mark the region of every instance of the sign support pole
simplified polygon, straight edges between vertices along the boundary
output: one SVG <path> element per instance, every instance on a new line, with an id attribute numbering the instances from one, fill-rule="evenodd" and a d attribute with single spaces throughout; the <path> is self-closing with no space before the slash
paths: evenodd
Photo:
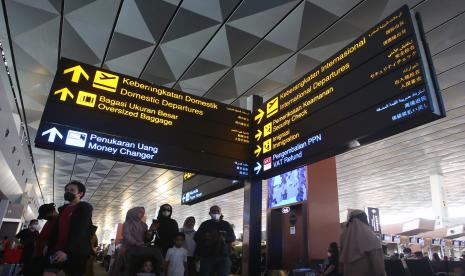
<path id="1" fill-rule="evenodd" d="M 262 186 L 262 181 L 253 179 L 252 175 L 256 172 L 253 171 L 253 164 L 250 163 L 252 170 L 248 181 L 245 181 L 244 188 L 244 201 L 243 224 L 243 243 L 242 266 L 242 276 L 249 276 L 260 275 L 260 258 L 261 236 Z M 253 95 L 247 99 L 248 109 L 254 110 L 263 104 L 263 99 L 259 96 Z"/>

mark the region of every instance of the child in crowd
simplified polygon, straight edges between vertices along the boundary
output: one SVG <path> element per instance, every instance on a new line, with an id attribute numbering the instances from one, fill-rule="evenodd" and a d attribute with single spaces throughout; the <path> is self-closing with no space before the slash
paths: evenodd
<path id="1" fill-rule="evenodd" d="M 137 276 L 155 276 L 154 269 L 153 270 L 153 265 L 152 261 L 148 260 L 146 260 L 143 264 L 141 271 L 142 272 L 137 273 Z"/>
<path id="2" fill-rule="evenodd" d="M 172 248 L 168 249 L 165 259 L 166 263 L 165 264 L 165 271 L 167 271 L 167 276 L 184 276 L 187 266 L 187 256 L 188 252 L 183 246 L 185 241 L 185 237 L 184 233 L 177 233 L 175 237 L 175 244 Z"/>

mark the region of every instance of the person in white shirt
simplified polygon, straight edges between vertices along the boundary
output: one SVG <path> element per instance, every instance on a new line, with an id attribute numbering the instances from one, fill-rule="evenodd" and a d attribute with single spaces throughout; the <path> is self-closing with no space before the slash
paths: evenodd
<path id="1" fill-rule="evenodd" d="M 109 269 L 114 261 L 115 254 L 116 248 L 115 240 L 111 238 L 111 242 L 109 246 L 104 260 L 105 260 L 105 266 L 107 273 L 109 270 Z"/>
<path id="2" fill-rule="evenodd" d="M 184 233 L 177 233 L 175 236 L 175 244 L 172 248 L 168 249 L 165 259 L 165 271 L 167 271 L 166 276 L 184 276 L 187 266 L 187 256 L 188 252 L 183 246 L 185 241 L 185 237 Z"/>
<path id="3" fill-rule="evenodd" d="M 194 229 L 195 223 L 195 217 L 191 216 L 187 218 L 186 219 L 182 228 L 181 232 L 185 234 L 185 240 L 184 247 L 187 251 L 188 252 L 187 263 L 188 263 L 187 267 L 187 271 L 189 276 L 195 276 L 196 274 L 196 262 L 195 255 L 196 243 L 194 239 L 194 236 L 196 232 Z"/>

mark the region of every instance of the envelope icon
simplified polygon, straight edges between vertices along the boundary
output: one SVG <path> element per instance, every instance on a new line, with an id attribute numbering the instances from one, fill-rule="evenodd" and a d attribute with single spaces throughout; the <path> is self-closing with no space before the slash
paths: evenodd
<path id="1" fill-rule="evenodd" d="M 105 90 L 111 92 L 116 92 L 116 89 L 118 84 L 119 76 L 105 72 L 97 70 L 95 74 L 94 80 L 93 83 L 93 87 Z"/>
<path id="2" fill-rule="evenodd" d="M 267 118 L 271 117 L 273 115 L 278 112 L 279 106 L 279 104 L 278 97 L 275 98 L 271 100 L 267 103 Z"/>

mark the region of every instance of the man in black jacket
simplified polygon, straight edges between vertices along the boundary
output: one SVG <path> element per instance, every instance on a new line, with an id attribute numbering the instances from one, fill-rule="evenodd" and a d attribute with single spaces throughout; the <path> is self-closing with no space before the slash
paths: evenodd
<path id="1" fill-rule="evenodd" d="M 22 274 L 26 276 L 30 275 L 34 275 L 34 267 L 35 269 L 34 261 L 34 247 L 39 235 L 39 227 L 38 220 L 34 219 L 30 221 L 28 228 L 21 230 L 16 236 L 20 241 L 20 242 L 23 247 L 23 251 L 21 259 L 21 263 L 23 264 Z"/>
<path id="2" fill-rule="evenodd" d="M 200 275 L 205 276 L 210 276 L 214 275 L 219 276 L 226 276 L 230 274 L 231 264 L 230 253 L 231 255 L 231 243 L 235 241 L 236 238 L 233 230 L 230 224 L 226 221 L 222 220 L 221 209 L 217 205 L 210 207 L 210 215 L 212 219 L 206 221 L 201 224 L 194 237 L 197 245 L 196 251 L 200 258 Z"/>
<path id="3" fill-rule="evenodd" d="M 80 201 L 85 194 L 85 186 L 81 183 L 77 181 L 73 181 L 65 186 L 64 199 L 70 203 L 59 208 L 59 214 L 58 219 L 48 243 L 48 248 L 46 256 L 47 260 L 44 276 L 55 276 L 59 271 L 64 270 L 66 275 L 84 275 L 86 267 L 86 263 L 92 251 L 90 241 L 91 237 L 92 217 L 92 207 L 90 204 Z"/>

